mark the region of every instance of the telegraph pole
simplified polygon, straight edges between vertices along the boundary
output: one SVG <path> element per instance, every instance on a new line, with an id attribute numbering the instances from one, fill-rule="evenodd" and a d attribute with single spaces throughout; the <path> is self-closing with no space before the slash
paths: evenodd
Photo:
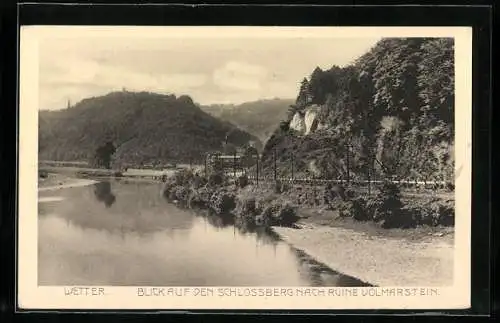
<path id="1" fill-rule="evenodd" d="M 259 178 L 259 156 L 257 153 L 256 162 L 256 183 L 258 186 Z"/>
<path id="2" fill-rule="evenodd" d="M 349 168 L 350 168 L 349 152 L 350 148 L 349 150 L 349 144 L 345 145 L 347 146 L 347 151 L 346 155 L 347 163 L 347 182 L 349 185 L 350 177 L 350 172 Z"/>
<path id="3" fill-rule="evenodd" d="M 234 151 L 233 162 L 233 174 L 236 179 L 236 150 Z"/>
<path id="4" fill-rule="evenodd" d="M 274 180 L 276 183 L 277 179 L 277 172 L 276 155 L 276 149 L 273 150 L 273 154 L 274 170 Z"/>

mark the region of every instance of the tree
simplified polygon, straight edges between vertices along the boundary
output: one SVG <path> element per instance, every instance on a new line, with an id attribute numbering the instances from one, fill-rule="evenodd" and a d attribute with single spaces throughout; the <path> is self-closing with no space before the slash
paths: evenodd
<path id="1" fill-rule="evenodd" d="M 256 163 L 256 159 L 260 157 L 256 148 L 252 146 L 247 146 L 242 157 L 242 161 L 243 165 L 249 168 L 250 167 L 254 166 Z"/>
<path id="2" fill-rule="evenodd" d="M 304 78 L 301 83 L 299 94 L 296 101 L 296 105 L 298 109 L 304 108 L 311 100 L 311 94 L 310 90 L 309 81 L 305 78 Z"/>
<path id="3" fill-rule="evenodd" d="M 309 92 L 311 96 L 311 103 L 316 104 L 323 104 L 326 99 L 326 90 L 328 86 L 324 71 L 320 67 L 316 67 L 311 76 L 309 84 Z"/>
<path id="4" fill-rule="evenodd" d="M 111 159 L 113 155 L 116 151 L 116 148 L 113 143 L 108 141 L 103 145 L 98 147 L 96 150 L 94 157 L 94 163 L 98 167 L 105 167 L 106 169 L 110 169 L 111 167 Z"/>

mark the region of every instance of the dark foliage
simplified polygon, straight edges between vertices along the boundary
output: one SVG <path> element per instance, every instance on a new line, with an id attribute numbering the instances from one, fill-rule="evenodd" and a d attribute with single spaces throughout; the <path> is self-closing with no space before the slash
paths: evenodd
<path id="1" fill-rule="evenodd" d="M 264 171 L 269 173 L 273 166 L 272 154 L 275 150 L 278 154 L 278 167 L 280 172 L 290 174 L 289 157 L 292 153 L 297 162 L 294 168 L 295 173 L 308 174 L 309 162 L 314 161 L 321 172 L 321 177 L 334 178 L 347 177 L 347 168 L 351 177 L 367 178 L 395 176 L 434 180 L 449 180 L 453 178 L 454 162 L 453 154 L 454 76 L 454 39 L 444 38 L 387 38 L 380 41 L 368 52 L 349 66 L 342 68 L 335 66 L 327 70 L 316 68 L 308 79 L 303 80 L 294 106 L 286 121 L 279 125 L 265 145 L 262 160 Z M 320 129 L 306 136 L 299 136 L 288 130 L 290 121 L 296 112 L 302 112 L 313 104 L 320 105 L 319 119 Z"/>
<path id="2" fill-rule="evenodd" d="M 228 142 L 237 147 L 242 147 L 249 142 L 257 139 L 229 123 L 218 119 L 206 113 L 196 106 L 188 96 L 182 96 L 177 98 L 173 95 L 163 95 L 145 92 L 114 92 L 104 96 L 85 99 L 74 106 L 67 109 L 56 111 L 41 111 L 39 117 L 39 132 L 40 136 L 39 157 L 46 160 L 91 160 L 94 156 L 95 151 L 105 140 L 116 144 L 115 162 L 119 164 L 138 164 L 164 162 L 188 162 L 192 160 L 203 160 L 206 152 L 222 150 L 228 133 Z"/>

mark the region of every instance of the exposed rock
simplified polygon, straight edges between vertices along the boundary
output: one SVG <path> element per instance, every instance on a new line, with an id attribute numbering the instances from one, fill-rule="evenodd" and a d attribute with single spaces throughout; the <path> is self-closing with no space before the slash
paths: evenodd
<path id="1" fill-rule="evenodd" d="M 301 134 L 304 134 L 306 130 L 306 126 L 305 122 L 304 117 L 301 112 L 296 112 L 291 122 L 290 123 L 290 129 L 294 130 Z"/>
<path id="2" fill-rule="evenodd" d="M 312 105 L 306 109 L 304 120 L 305 126 L 305 135 L 307 135 L 312 132 L 313 132 L 317 129 L 319 121 L 317 117 L 318 111 L 319 113 L 320 107 L 317 105 Z"/>
<path id="3" fill-rule="evenodd" d="M 301 135 L 307 135 L 316 130 L 318 126 L 318 120 L 317 115 L 320 109 L 319 105 L 312 105 L 308 107 L 303 111 L 296 112 L 290 124 L 290 129 L 293 129 Z"/>
<path id="4" fill-rule="evenodd" d="M 313 160 L 309 162 L 308 167 L 309 171 L 314 174 L 314 175 L 319 177 L 321 175 L 321 171 L 317 166 L 316 160 Z"/>

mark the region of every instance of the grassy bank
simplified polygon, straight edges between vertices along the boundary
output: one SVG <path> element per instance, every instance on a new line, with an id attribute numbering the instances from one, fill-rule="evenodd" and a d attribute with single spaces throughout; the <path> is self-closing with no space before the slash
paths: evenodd
<path id="1" fill-rule="evenodd" d="M 382 229 L 397 229 L 447 227 L 454 227 L 454 200 L 431 196 L 419 197 L 403 197 L 397 185 L 390 183 L 383 183 L 378 189 L 377 194 L 371 195 L 338 185 L 324 187 L 304 186 L 293 186 L 286 183 L 262 183 L 255 185 L 244 176 L 237 178 L 229 178 L 220 174 L 213 174 L 208 177 L 185 170 L 176 173 L 165 182 L 163 194 L 168 200 L 190 208 L 210 209 L 217 214 L 230 214 L 259 226 L 293 226 L 297 221 L 307 219 L 316 223 L 336 225 L 342 223 L 369 223 L 372 227 Z"/>
<path id="2" fill-rule="evenodd" d="M 190 208 L 207 209 L 218 215 L 227 215 L 235 217 L 237 221 L 243 222 L 247 225 L 268 227 L 273 226 L 291 226 L 298 220 L 297 209 L 291 201 L 279 194 L 251 185 L 246 177 L 241 177 L 234 179 L 218 174 L 213 174 L 207 177 L 192 172 L 188 170 L 182 170 L 167 179 L 162 194 L 168 200 L 179 205 Z"/>

